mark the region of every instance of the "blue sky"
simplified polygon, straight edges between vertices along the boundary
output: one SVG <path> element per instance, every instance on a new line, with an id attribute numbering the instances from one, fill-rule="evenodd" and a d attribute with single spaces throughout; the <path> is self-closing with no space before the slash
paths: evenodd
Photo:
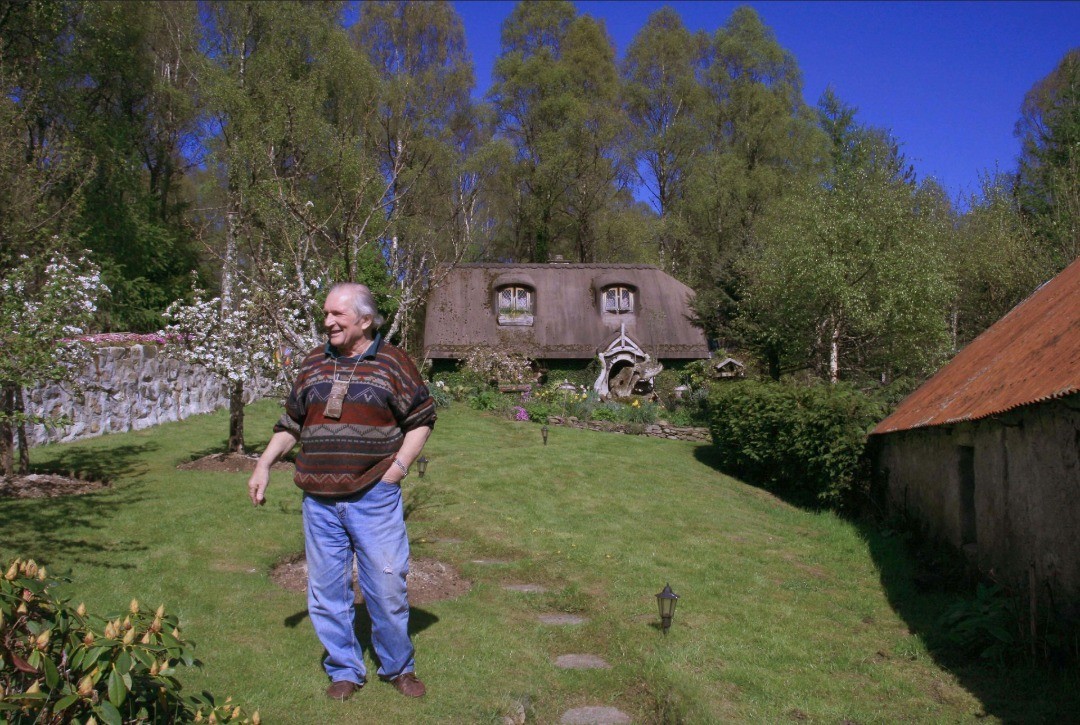
<path id="1" fill-rule="evenodd" d="M 813 105 L 830 84 L 845 102 L 858 108 L 860 121 L 892 130 L 920 178 L 935 177 L 954 199 L 977 190 L 979 174 L 998 165 L 1004 170 L 1015 168 L 1019 145 L 1013 131 L 1025 92 L 1052 70 L 1070 48 L 1080 45 L 1080 2 L 672 2 L 624 1 L 575 1 L 578 11 L 604 21 L 619 58 L 652 12 L 666 4 L 676 9 L 689 29 L 715 32 L 739 5 L 750 4 L 775 34 L 779 43 L 794 55 L 804 76 L 804 98 Z M 516 3 L 507 1 L 457 0 L 454 4 L 463 21 L 476 72 L 477 95 L 482 95 L 491 83 L 491 68 L 500 51 L 500 29 Z"/>

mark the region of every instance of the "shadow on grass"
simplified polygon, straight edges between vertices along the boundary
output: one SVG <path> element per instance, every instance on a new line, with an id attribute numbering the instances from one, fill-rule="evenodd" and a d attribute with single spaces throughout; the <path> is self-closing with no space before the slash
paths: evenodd
<path id="1" fill-rule="evenodd" d="M 31 467 L 34 473 L 46 473 L 64 475 L 75 475 L 82 479 L 109 483 L 120 477 L 138 473 L 136 463 L 146 453 L 159 450 L 160 446 L 155 443 L 148 442 L 136 445 L 119 445 L 104 449 L 76 447 L 64 450 L 45 463 L 34 463 Z"/>
<path id="2" fill-rule="evenodd" d="M 443 495 L 434 485 L 427 482 L 422 483 L 418 481 L 406 489 L 403 515 L 405 520 L 409 521 L 412 516 L 419 514 L 419 518 L 423 519 L 423 515 L 427 510 L 448 506 Z"/>
<path id="3" fill-rule="evenodd" d="M 355 607 L 354 631 L 363 650 L 370 655 L 376 666 L 380 666 L 379 659 L 372 645 L 371 638 L 372 623 L 365 604 L 357 603 Z M 429 611 L 415 607 L 410 607 L 408 631 L 411 637 L 440 621 L 438 617 Z M 286 618 L 283 622 L 286 627 L 294 628 L 310 615 L 306 608 Z M 319 658 L 320 667 L 326 654 L 325 650 Z M 369 681 L 373 674 L 369 673 Z"/>
<path id="4" fill-rule="evenodd" d="M 947 551 L 929 546 L 915 546 L 910 536 L 884 528 L 879 522 L 869 519 L 851 521 L 866 544 L 877 569 L 883 590 L 892 608 L 906 623 L 909 631 L 920 638 L 936 665 L 952 674 L 961 685 L 981 702 L 986 715 L 1008 723 L 1041 723 L 1080 722 L 1080 672 L 1074 664 L 1067 669 L 1044 662 L 1031 663 L 1025 660 L 1022 643 L 1016 643 L 1013 663 L 1005 664 L 972 657 L 955 647 L 942 623 L 944 614 L 959 602 L 970 600 L 977 581 L 976 576 Z M 714 445 L 702 445 L 693 450 L 696 461 L 751 485 L 755 483 L 723 468 Z M 822 510 L 818 502 L 805 496 L 758 486 L 788 504 L 810 511 Z M 894 658 L 916 656 L 911 653 L 889 653 Z M 938 698 L 938 693 L 928 692 L 927 697 Z"/>
<path id="5" fill-rule="evenodd" d="M 135 540 L 111 540 L 107 534 L 112 516 L 145 499 L 136 486 L 125 486 L 119 489 L 108 486 L 90 493 L 48 498 L 18 499 L 0 499 L 0 540 L 5 548 L 18 556 L 33 557 L 38 563 L 47 565 L 56 559 L 108 568 L 135 568 L 130 562 L 132 553 L 148 550 L 143 542 Z M 117 446 L 106 451 L 79 449 L 65 450 L 50 461 L 32 466 L 35 473 L 67 474 L 73 472 L 88 480 L 109 481 L 135 473 L 138 458 L 158 447 L 152 444 Z"/>
<path id="6" fill-rule="evenodd" d="M 942 621 L 943 615 L 958 602 L 969 600 L 977 581 L 976 575 L 961 562 L 958 555 L 926 545 L 915 545 L 910 537 L 896 534 L 871 521 L 855 523 L 878 569 L 883 589 L 892 607 L 903 619 L 912 633 L 919 636 L 937 665 L 953 674 L 966 689 L 981 701 L 986 714 L 1008 723 L 1045 723 L 1080 722 L 1080 672 L 1074 663 L 1066 667 L 1042 661 L 1031 662 L 1025 654 L 1025 644 L 1018 641 L 1010 653 L 1010 663 L 1001 663 L 980 659 L 958 650 L 950 640 Z"/>

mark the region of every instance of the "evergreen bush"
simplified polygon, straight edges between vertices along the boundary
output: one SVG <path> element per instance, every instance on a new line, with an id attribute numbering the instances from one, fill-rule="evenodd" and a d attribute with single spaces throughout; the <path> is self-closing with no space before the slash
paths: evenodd
<path id="1" fill-rule="evenodd" d="M 869 480 L 865 451 L 868 430 L 885 415 L 885 405 L 846 384 L 805 386 L 761 381 L 740 381 L 716 386 L 709 400 L 711 434 L 719 455 L 721 468 L 750 482 L 792 497 L 800 502 L 839 508 L 868 492 Z"/>

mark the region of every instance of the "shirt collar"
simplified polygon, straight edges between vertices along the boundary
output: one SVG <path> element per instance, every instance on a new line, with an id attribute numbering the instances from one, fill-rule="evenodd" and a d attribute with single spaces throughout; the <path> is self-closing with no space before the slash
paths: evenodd
<path id="1" fill-rule="evenodd" d="M 373 341 L 362 355 L 359 356 L 358 360 L 372 359 L 378 354 L 382 341 L 381 333 L 376 333 Z M 346 359 L 353 356 L 343 356 L 339 354 L 336 348 L 327 342 L 324 347 L 324 354 L 334 359 L 342 358 Z"/>

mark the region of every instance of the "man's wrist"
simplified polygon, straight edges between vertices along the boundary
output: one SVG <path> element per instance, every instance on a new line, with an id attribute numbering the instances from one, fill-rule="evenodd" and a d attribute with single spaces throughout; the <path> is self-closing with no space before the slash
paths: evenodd
<path id="1" fill-rule="evenodd" d="M 409 468 L 401 461 L 395 457 L 391 463 L 398 468 L 402 474 L 401 477 L 403 480 L 407 476 L 409 472 Z"/>

